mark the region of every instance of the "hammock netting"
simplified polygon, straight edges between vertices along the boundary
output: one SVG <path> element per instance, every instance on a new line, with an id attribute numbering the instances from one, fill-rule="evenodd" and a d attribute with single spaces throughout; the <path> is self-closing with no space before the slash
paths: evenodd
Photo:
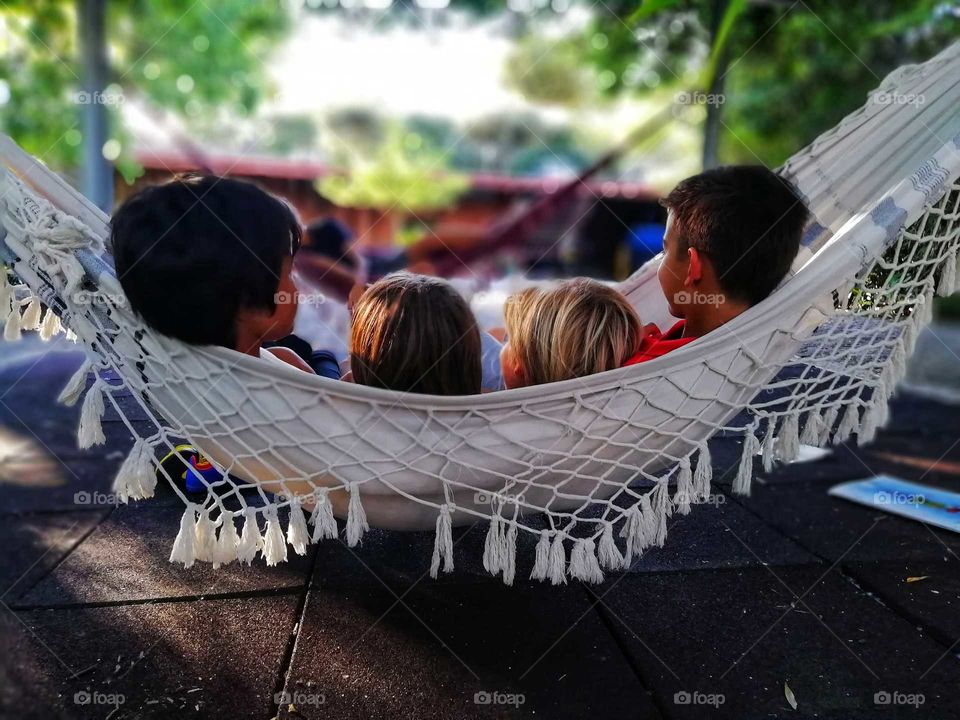
<path id="1" fill-rule="evenodd" d="M 47 338 L 62 328 L 85 349 L 88 359 L 60 396 L 68 405 L 83 399 L 78 437 L 81 448 L 105 442 L 99 418 L 111 406 L 128 426 L 136 444 L 114 479 L 113 490 L 124 502 L 154 495 L 159 458 L 184 440 L 201 449 L 221 471 L 220 479 L 205 477 L 206 496 L 185 493 L 181 479 L 159 470 L 186 505 L 170 560 L 183 563 L 280 562 L 316 542 L 341 538 L 354 547 L 369 527 L 436 530 L 431 575 L 454 569 L 452 526 L 487 521 L 483 562 L 510 585 L 518 573 L 559 585 L 571 578 L 594 583 L 627 566 L 647 548 L 665 544 L 668 517 L 710 502 L 713 471 L 707 440 L 719 433 L 740 438 L 742 451 L 731 491 L 748 494 L 753 474 L 795 457 L 801 444 L 869 443 L 887 419 L 887 405 L 923 325 L 930 320 L 933 295 L 953 292 L 960 234 L 960 43 L 922 65 L 906 66 L 892 73 L 859 109 L 794 157 L 779 171 L 797 185 L 814 215 L 792 273 L 770 297 L 707 336 L 657 360 L 576 380 L 468 397 L 438 397 L 398 393 L 321 378 L 221 348 L 189 347 L 147 330 L 125 304 L 106 245 L 109 219 L 57 176 L 6 139 L 1 144 L 4 261 L 30 293 L 1 280 L 0 299 L 7 340 L 35 327 Z M 670 323 L 656 277 L 656 258 L 619 286 L 646 322 Z M 117 398 L 127 392 L 152 425 L 133 424 Z M 536 536 L 534 556 L 517 558 L 519 533 Z"/>

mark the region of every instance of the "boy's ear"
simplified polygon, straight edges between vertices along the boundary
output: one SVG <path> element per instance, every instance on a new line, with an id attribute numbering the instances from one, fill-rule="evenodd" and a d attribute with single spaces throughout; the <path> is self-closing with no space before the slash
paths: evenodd
<path id="1" fill-rule="evenodd" d="M 699 283 L 703 276 L 703 266 L 704 258 L 696 248 L 690 247 L 687 249 L 688 261 L 688 268 L 687 275 L 683 283 L 687 286 L 691 286 Z"/>

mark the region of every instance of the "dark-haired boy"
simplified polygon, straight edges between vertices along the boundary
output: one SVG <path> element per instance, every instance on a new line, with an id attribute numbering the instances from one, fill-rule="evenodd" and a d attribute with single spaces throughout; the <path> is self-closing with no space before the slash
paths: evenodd
<path id="1" fill-rule="evenodd" d="M 278 359 L 304 370 L 331 376 L 323 359 L 309 365 L 290 348 L 263 349 L 264 343 L 285 338 L 292 333 L 298 294 L 291 276 L 293 258 L 301 244 L 301 227 L 289 205 L 250 183 L 216 176 L 179 177 L 169 182 L 147 188 L 128 199 L 111 219 L 111 243 L 118 279 L 134 311 L 154 330 L 190 344 L 223 346 L 266 359 Z"/>
<path id="2" fill-rule="evenodd" d="M 639 351 L 625 364 L 629 365 L 660 357 L 712 331 L 767 297 L 787 275 L 800 247 L 800 241 L 809 213 L 798 193 L 787 181 L 763 166 L 727 166 L 709 170 L 680 182 L 662 202 L 669 212 L 664 239 L 664 252 L 658 275 L 671 314 L 681 320 L 663 334 L 653 327 L 643 340 Z"/>

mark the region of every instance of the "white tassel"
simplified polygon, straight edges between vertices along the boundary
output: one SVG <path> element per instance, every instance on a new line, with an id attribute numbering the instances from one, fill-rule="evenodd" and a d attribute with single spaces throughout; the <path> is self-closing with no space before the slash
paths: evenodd
<path id="1" fill-rule="evenodd" d="M 209 515 L 209 511 L 200 510 L 198 519 L 195 526 L 195 556 L 197 560 L 208 562 L 214 562 L 216 551 L 216 538 L 215 531 L 216 525 Z"/>
<path id="2" fill-rule="evenodd" d="M 263 553 L 267 566 L 274 566 L 281 562 L 287 562 L 287 546 L 282 532 L 277 514 L 276 508 L 271 506 L 266 512 L 267 519 L 266 532 L 264 538 Z"/>
<path id="3" fill-rule="evenodd" d="M 606 522 L 602 532 L 597 550 L 599 563 L 603 568 L 614 571 L 618 571 L 624 569 L 624 558 L 619 550 L 613 537 L 613 530 L 612 523 Z"/>
<path id="4" fill-rule="evenodd" d="M 38 297 L 34 296 L 31 299 L 21 319 L 21 329 L 29 331 L 38 329 L 40 325 L 42 306 Z"/>
<path id="5" fill-rule="evenodd" d="M 332 507 L 328 495 L 329 490 L 325 488 L 320 488 L 315 491 L 316 502 L 311 514 L 309 522 L 313 525 L 313 530 L 311 542 L 316 543 L 323 539 L 338 539 L 338 530 Z"/>
<path id="6" fill-rule="evenodd" d="M 449 505 L 445 504 L 440 507 L 440 511 L 436 522 L 435 541 L 429 576 L 436 579 L 440 570 L 441 558 L 443 559 L 443 573 L 449 573 L 454 569 L 453 558 L 452 523 Z"/>
<path id="7" fill-rule="evenodd" d="M 547 578 L 549 567 L 550 544 L 549 531 L 546 529 L 542 529 L 540 535 L 535 551 L 535 562 L 529 579 L 542 581 Z"/>
<path id="8" fill-rule="evenodd" d="M 921 326 L 925 326 L 930 324 L 933 318 L 933 307 L 932 292 L 927 292 L 922 296 L 923 300 L 921 307 L 920 318 Z"/>
<path id="9" fill-rule="evenodd" d="M 867 444 L 871 442 L 875 439 L 878 429 L 886 424 L 888 417 L 888 409 L 887 402 L 883 395 L 875 391 L 875 395 L 870 404 L 864 413 L 861 425 L 857 434 L 857 444 Z"/>
<path id="10" fill-rule="evenodd" d="M 889 402 L 881 399 L 878 405 L 877 412 L 877 423 L 876 427 L 879 429 L 887 426 L 889 419 Z"/>
<path id="11" fill-rule="evenodd" d="M 76 342 L 78 338 L 76 334 L 73 330 L 68 328 L 65 333 L 65 340 L 71 342 Z"/>
<path id="12" fill-rule="evenodd" d="M 839 405 L 833 404 L 826 411 L 821 422 L 821 432 L 818 444 L 821 447 L 828 445 L 839 413 Z"/>
<path id="13" fill-rule="evenodd" d="M 801 443 L 811 446 L 818 446 L 820 442 L 822 421 L 819 408 L 815 408 L 808 411 L 807 416 L 800 439 Z"/>
<path id="14" fill-rule="evenodd" d="M 507 523 L 506 532 L 502 534 L 503 541 L 501 562 L 503 575 L 502 576 L 504 583 L 509 586 L 512 586 L 515 576 L 516 566 L 516 548 L 518 531 L 516 522 Z"/>
<path id="15" fill-rule="evenodd" d="M 361 501 L 359 487 L 359 483 L 353 483 L 349 485 L 349 491 L 350 495 L 348 509 L 348 516 L 346 530 L 347 543 L 350 547 L 354 547 L 361 542 L 364 532 L 368 531 L 369 527 L 363 506 Z"/>
<path id="16" fill-rule="evenodd" d="M 98 377 L 84 398 L 78 431 L 78 445 L 80 449 L 86 449 L 96 445 L 105 443 L 105 437 L 102 430 L 101 419 L 105 409 L 102 386 L 102 382 Z"/>
<path id="17" fill-rule="evenodd" d="M 48 341 L 61 331 L 62 326 L 58 315 L 48 308 L 39 332 L 41 341 Z"/>
<path id="18" fill-rule="evenodd" d="M 13 291 L 7 280 L 7 269 L 5 265 L 0 264 L 0 319 L 5 322 L 13 308 L 12 304 L 13 296 Z"/>
<path id="19" fill-rule="evenodd" d="M 241 539 L 237 549 L 237 558 L 240 563 L 249 565 L 255 558 L 258 552 L 263 548 L 264 540 L 259 528 L 256 509 L 247 506 L 244 511 L 244 522 Z"/>
<path id="20" fill-rule="evenodd" d="M 859 411 L 859 403 L 852 401 L 847 404 L 836 433 L 834 437 L 834 443 L 838 444 L 846 442 L 856 430 L 860 424 Z"/>
<path id="21" fill-rule="evenodd" d="M 550 548 L 547 577 L 548 576 L 552 585 L 566 584 L 566 556 L 561 533 L 558 532 L 553 541 Z"/>
<path id="22" fill-rule="evenodd" d="M 663 547 L 667 533 L 667 518 L 670 513 L 670 507 L 669 490 L 666 480 L 660 480 L 653 492 L 652 506 L 656 519 L 656 528 L 652 543 L 659 547 Z"/>
<path id="23" fill-rule="evenodd" d="M 174 542 L 169 561 L 182 563 L 186 569 L 192 567 L 196 558 L 194 544 L 196 531 L 195 526 L 195 505 L 189 502 L 181 519 L 179 531 Z"/>
<path id="24" fill-rule="evenodd" d="M 221 510 L 221 525 L 219 533 L 217 537 L 214 555 L 214 568 L 218 568 L 222 565 L 228 565 L 238 559 L 238 550 L 240 542 L 233 519 L 232 513 Z"/>
<path id="25" fill-rule="evenodd" d="M 677 490 L 674 496 L 673 501 L 676 507 L 678 514 L 683 515 L 689 514 L 693 497 L 693 475 L 689 456 L 685 456 L 680 459 L 677 481 Z"/>
<path id="26" fill-rule="evenodd" d="M 942 297 L 948 297 L 955 291 L 957 274 L 958 252 L 956 246 L 944 259 L 940 278 L 937 290 L 937 294 Z"/>
<path id="27" fill-rule="evenodd" d="M 769 416 L 762 446 L 762 465 L 764 472 L 771 472 L 774 466 L 776 439 L 776 428 L 777 420 L 775 416 Z"/>
<path id="28" fill-rule="evenodd" d="M 796 459 L 799 452 L 799 410 L 793 410 L 785 417 L 780 429 L 776 444 L 776 456 L 778 460 L 788 462 Z"/>
<path id="29" fill-rule="evenodd" d="M 93 368 L 93 364 L 86 359 L 66 384 L 58 397 L 57 402 L 66 406 L 71 407 L 76 404 L 86 387 L 86 383 L 87 377 Z"/>
<path id="30" fill-rule="evenodd" d="M 154 466 L 152 462 L 153 452 L 146 442 L 138 438 L 133 447 L 115 476 L 111 489 L 119 501 L 125 504 L 131 499 L 138 500 L 153 496 L 156 483 L 156 476 Z"/>
<path id="31" fill-rule="evenodd" d="M 596 555 L 596 548 L 594 539 L 587 539 L 586 543 L 585 558 L 585 567 L 587 575 L 586 581 L 593 583 L 603 583 L 604 576 Z"/>
<path id="32" fill-rule="evenodd" d="M 21 337 L 21 318 L 18 305 L 15 301 L 13 307 L 6 320 L 4 331 L 4 339 L 9 342 L 19 341 Z"/>
<path id="33" fill-rule="evenodd" d="M 141 491 L 141 499 L 153 498 L 156 487 L 158 480 L 153 447 L 144 440 L 134 473 Z"/>
<path id="34" fill-rule="evenodd" d="M 294 550 L 297 554 L 302 556 L 306 554 L 308 545 L 310 538 L 305 517 L 302 508 L 300 499 L 295 495 L 290 498 L 289 510 L 288 529 L 286 538 L 288 544 L 292 546 Z"/>
<path id="35" fill-rule="evenodd" d="M 907 354 L 904 340 L 902 340 L 895 345 L 890 362 L 890 379 L 889 383 L 891 390 L 902 380 L 906 373 Z"/>
<path id="36" fill-rule="evenodd" d="M 483 564 L 484 568 L 489 572 L 494 575 L 498 574 L 502 569 L 502 558 L 501 554 L 502 542 L 501 537 L 503 533 L 501 516 L 498 514 L 491 517 L 484 545 Z"/>
<path id="37" fill-rule="evenodd" d="M 693 482 L 695 495 L 700 502 L 705 502 L 709 499 L 711 490 L 711 484 L 713 475 L 712 460 L 707 442 L 703 442 L 700 446 L 698 460 L 695 471 Z"/>
<path id="38" fill-rule="evenodd" d="M 640 503 L 646 499 L 649 506 L 649 501 L 645 495 L 642 500 L 633 506 L 628 512 L 627 519 L 621 530 L 621 535 L 626 538 L 625 547 L 626 551 L 623 563 L 624 567 L 629 568 L 632 564 L 634 556 L 640 557 L 646 545 L 642 513 Z"/>
<path id="39" fill-rule="evenodd" d="M 128 455 L 118 470 L 111 487 L 114 494 L 119 502 L 126 504 L 129 499 L 138 499 L 140 490 L 135 474 L 135 468 L 139 462 L 139 458 L 142 453 L 142 440 L 138 439 Z"/>
<path id="40" fill-rule="evenodd" d="M 590 583 L 603 583 L 603 574 L 594 552 L 595 545 L 593 540 L 587 539 L 581 539 L 576 541 L 572 550 L 569 568 L 569 575 L 573 578 Z"/>
<path id="41" fill-rule="evenodd" d="M 640 549 L 643 550 L 653 545 L 656 540 L 658 529 L 658 517 L 653 505 L 653 497 L 655 490 L 652 490 L 641 498 L 640 504 L 641 520 Z"/>
<path id="42" fill-rule="evenodd" d="M 914 351 L 918 335 L 920 330 L 918 326 L 919 322 L 919 315 L 915 313 L 906 323 L 903 328 L 902 335 L 902 342 L 906 357 L 910 357 Z"/>
<path id="43" fill-rule="evenodd" d="M 751 427 L 745 434 L 741 459 L 737 474 L 733 482 L 731 490 L 735 494 L 750 496 L 751 484 L 753 472 L 753 465 L 754 457 L 759 450 L 758 445 L 759 444 L 754 432 L 755 428 Z"/>

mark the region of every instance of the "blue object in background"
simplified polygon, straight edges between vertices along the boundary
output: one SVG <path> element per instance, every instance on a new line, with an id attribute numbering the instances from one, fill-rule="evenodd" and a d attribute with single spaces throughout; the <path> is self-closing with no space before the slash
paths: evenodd
<path id="1" fill-rule="evenodd" d="M 481 388 L 483 392 L 497 391 L 505 388 L 500 363 L 500 352 L 502 345 L 489 333 L 481 331 L 481 349 L 482 379 Z"/>
<path id="2" fill-rule="evenodd" d="M 665 231 L 665 225 L 658 223 L 651 223 L 640 223 L 631 227 L 627 234 L 627 240 L 631 253 L 631 261 L 633 269 L 638 268 L 661 252 L 663 244 L 663 238 Z"/>

